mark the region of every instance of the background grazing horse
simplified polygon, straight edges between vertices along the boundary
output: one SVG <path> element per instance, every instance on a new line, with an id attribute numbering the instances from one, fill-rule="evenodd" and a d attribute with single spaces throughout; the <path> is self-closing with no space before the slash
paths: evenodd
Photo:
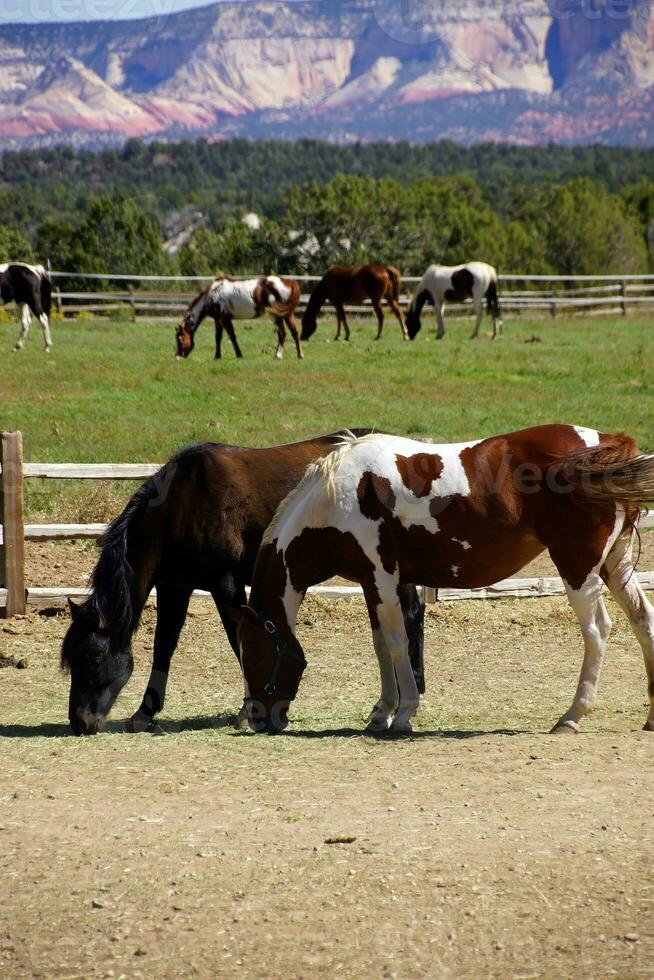
<path id="1" fill-rule="evenodd" d="M 438 325 L 437 339 L 442 339 L 445 333 L 443 314 L 445 301 L 462 303 L 467 299 L 473 299 L 476 320 L 471 339 L 477 338 L 483 315 L 483 302 L 485 297 L 487 304 L 487 310 L 493 319 L 493 340 L 500 334 L 502 325 L 501 310 L 498 294 L 498 281 L 497 272 L 494 267 L 482 262 L 471 262 L 464 265 L 453 267 L 433 265 L 426 270 L 414 293 L 406 318 L 409 337 L 414 339 L 421 327 L 420 315 L 426 303 L 430 303 L 434 306 Z"/>
<path id="2" fill-rule="evenodd" d="M 329 301 L 336 307 L 337 325 L 336 341 L 340 338 L 342 323 L 345 330 L 345 341 L 349 340 L 350 332 L 344 308 L 344 304 L 360 304 L 369 298 L 377 317 L 378 330 L 375 340 L 382 339 L 384 316 L 381 303 L 385 300 L 399 321 L 404 338 L 409 339 L 399 304 L 401 284 L 401 274 L 394 267 L 376 264 L 353 267 L 332 266 L 316 286 L 312 293 L 302 318 L 302 340 L 309 339 L 317 328 L 317 318 L 324 303 Z"/>
<path id="3" fill-rule="evenodd" d="M 654 732 L 654 611 L 635 576 L 631 557 L 633 534 L 641 505 L 654 498 L 654 454 L 639 455 L 634 441 L 625 434 L 609 435 L 570 425 L 547 425 L 468 443 L 433 446 L 390 435 L 373 435 L 349 442 L 309 468 L 300 485 L 285 499 L 266 532 L 257 561 L 249 603 L 241 613 L 239 637 L 251 726 L 283 729 L 306 662 L 295 634 L 296 615 L 308 587 L 335 573 L 363 585 L 381 675 L 381 696 L 369 717 L 373 728 L 407 730 L 420 700 L 407 656 L 407 641 L 397 592 L 403 582 L 422 582 L 433 587 L 477 588 L 512 575 L 546 548 L 565 583 L 568 598 L 581 626 L 585 649 L 580 679 L 573 703 L 554 728 L 558 732 L 576 731 L 581 718 L 592 709 L 610 622 L 601 592 L 604 582 L 627 615 L 644 653 L 648 679 L 650 707 L 645 729 Z"/>
<path id="4" fill-rule="evenodd" d="M 203 319 L 209 315 L 215 321 L 215 358 L 221 358 L 221 346 L 223 329 L 231 341 L 236 355 L 239 359 L 242 354 L 235 335 L 233 324 L 234 319 L 255 319 L 267 314 L 272 317 L 277 328 L 278 342 L 275 356 L 282 359 L 285 336 L 285 324 L 289 328 L 295 343 L 298 359 L 303 357 L 294 314 L 300 299 L 300 287 L 295 280 L 282 278 L 273 275 L 245 280 L 237 280 L 228 276 L 221 276 L 199 293 L 191 303 L 176 333 L 176 355 L 178 359 L 188 357 L 193 349 L 195 332 Z"/>
<path id="5" fill-rule="evenodd" d="M 101 729 L 114 701 L 132 673 L 131 639 L 152 586 L 157 586 L 157 611 L 153 667 L 141 705 L 130 721 L 131 730 L 144 730 L 163 707 L 170 662 L 186 617 L 191 591 L 196 588 L 211 592 L 233 650 L 238 657 L 236 626 L 228 611 L 246 602 L 245 585 L 250 583 L 261 537 L 282 498 L 298 483 L 309 464 L 342 442 L 343 432 L 284 446 L 265 449 L 246 449 L 216 444 L 190 446 L 174 457 L 136 492 L 120 516 L 113 522 L 102 540 L 102 550 L 92 576 L 93 593 L 83 606 L 71 605 L 73 620 L 63 641 L 61 663 L 70 673 L 69 721 L 75 734 L 92 734 Z M 424 690 L 422 659 L 422 629 L 424 606 L 414 586 L 403 589 L 402 598 L 417 683 Z"/>
<path id="6" fill-rule="evenodd" d="M 14 351 L 20 351 L 24 346 L 31 323 L 31 314 L 37 317 L 42 325 L 45 349 L 48 353 L 52 348 L 49 320 L 51 309 L 51 282 L 45 269 L 41 266 L 33 266 L 21 263 L 0 264 L 0 296 L 3 304 L 15 301 L 21 312 L 21 330 Z"/>

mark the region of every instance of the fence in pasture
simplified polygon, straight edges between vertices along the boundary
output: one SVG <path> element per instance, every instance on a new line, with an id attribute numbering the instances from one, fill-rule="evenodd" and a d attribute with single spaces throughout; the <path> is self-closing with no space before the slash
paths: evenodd
<path id="1" fill-rule="evenodd" d="M 30 525 L 24 523 L 23 491 L 25 479 L 106 480 L 143 480 L 157 472 L 161 464 L 114 464 L 24 463 L 21 432 L 2 432 L 0 436 L 0 608 L 8 618 L 24 614 L 28 606 L 36 608 L 50 607 L 62 604 L 68 598 L 82 597 L 88 594 L 88 589 L 69 587 L 26 587 L 24 541 L 80 540 L 101 538 L 107 524 L 42 524 Z M 553 596 L 566 593 L 562 580 L 555 577 L 507 579 L 485 588 L 466 590 L 424 588 L 425 601 Z M 335 599 L 362 596 L 361 587 L 319 586 L 308 591 L 323 597 Z M 638 573 L 638 578 L 645 589 L 654 590 L 654 572 Z M 653 514 L 641 520 L 641 528 L 654 528 Z M 195 597 L 209 597 L 209 593 L 195 592 Z"/>
<path id="2" fill-rule="evenodd" d="M 153 276 L 123 274 L 77 273 L 56 271 L 51 273 L 54 282 L 53 299 L 56 308 L 61 315 L 127 313 L 135 321 L 142 319 L 178 320 L 201 284 L 207 284 L 209 277 Z M 654 307 L 654 275 L 568 276 L 548 276 L 501 274 L 500 278 L 502 307 L 505 313 L 527 312 L 531 315 L 624 314 Z M 59 287 L 67 280 L 97 281 L 111 286 L 89 292 L 67 291 Z M 319 276 L 293 275 L 301 283 L 303 291 L 300 308 L 304 307 L 312 288 L 319 280 Z M 469 304 L 452 304 L 448 309 L 448 315 L 466 315 L 469 311 Z M 372 314 L 372 307 L 367 303 L 361 306 L 349 308 L 351 312 Z M 403 277 L 403 285 L 412 287 L 419 282 L 419 277 Z M 405 291 L 400 299 L 405 306 L 410 301 L 410 291 Z M 182 287 L 192 283 L 197 284 L 191 289 Z"/>

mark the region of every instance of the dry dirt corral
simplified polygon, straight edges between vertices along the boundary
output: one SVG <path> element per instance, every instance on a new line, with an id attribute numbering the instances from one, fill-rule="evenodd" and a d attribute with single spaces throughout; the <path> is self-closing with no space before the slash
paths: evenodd
<path id="1" fill-rule="evenodd" d="M 138 669 L 115 710 L 109 733 L 86 740 L 67 736 L 67 686 L 56 664 L 66 618 L 33 616 L 0 624 L 0 655 L 11 664 L 0 670 L 0 975 L 11 977 L 235 977 L 550 977 L 654 977 L 654 820 L 653 735 L 639 731 L 646 715 L 644 672 L 638 646 L 611 602 L 615 626 L 596 713 L 578 737 L 550 737 L 544 733 L 572 698 L 580 660 L 580 636 L 564 599 L 444 603 L 429 613 L 427 630 L 428 690 L 412 738 L 378 740 L 361 734 L 363 717 L 377 695 L 376 667 L 363 605 L 356 600 L 333 603 L 312 599 L 303 606 L 300 631 L 310 662 L 287 735 L 275 738 L 237 733 L 229 726 L 241 694 L 237 666 L 208 603 L 195 602 L 174 664 L 166 713 L 156 735 L 125 735 L 121 723 L 138 705 L 147 671 L 155 615 L 148 609 L 134 646 Z"/>

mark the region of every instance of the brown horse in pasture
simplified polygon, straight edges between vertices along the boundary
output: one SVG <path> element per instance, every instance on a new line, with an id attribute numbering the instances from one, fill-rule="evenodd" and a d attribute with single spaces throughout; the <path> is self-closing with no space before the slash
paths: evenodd
<path id="1" fill-rule="evenodd" d="M 215 358 L 220 360 L 223 329 L 231 341 L 237 358 L 243 357 L 234 332 L 233 319 L 247 320 L 261 318 L 265 313 L 272 317 L 277 328 L 278 340 L 275 358 L 282 359 L 286 325 L 294 338 L 298 359 L 303 356 L 294 314 L 301 297 L 300 288 L 296 280 L 271 275 L 239 281 L 230 276 L 222 276 L 216 279 L 196 296 L 189 306 L 183 319 L 176 331 L 176 358 L 181 359 L 187 358 L 193 349 L 195 332 L 203 319 L 208 316 L 214 319 L 215 327 Z"/>
<path id="2" fill-rule="evenodd" d="M 208 590 L 215 603 L 234 653 L 239 656 L 233 610 L 244 604 L 262 534 L 281 500 L 300 480 L 308 465 L 338 446 L 346 435 L 345 431 L 279 447 L 252 449 L 208 443 L 187 447 L 169 461 L 137 491 L 103 537 L 101 553 L 92 576 L 92 596 L 81 606 L 70 605 L 73 619 L 62 644 L 62 664 L 70 675 L 69 720 L 75 734 L 94 734 L 102 729 L 113 703 L 133 671 L 131 641 L 152 586 L 157 588 L 157 604 L 153 667 L 141 705 L 127 725 L 132 731 L 144 731 L 163 707 L 170 665 L 194 589 Z M 422 647 L 423 602 L 414 586 L 408 586 L 402 596 L 418 689 L 424 690 Z"/>
<path id="3" fill-rule="evenodd" d="M 345 304 L 360 304 L 369 298 L 376 315 L 378 324 L 377 341 L 382 337 L 384 321 L 382 302 L 386 301 L 400 323 L 404 339 L 409 339 L 399 302 L 401 283 L 401 274 L 395 267 L 378 264 L 372 264 L 356 267 L 332 266 L 326 273 L 313 291 L 303 315 L 301 339 L 306 340 L 310 338 L 317 328 L 317 317 L 324 303 L 329 301 L 336 307 L 337 331 L 335 339 L 339 340 L 342 324 L 345 331 L 345 341 L 349 340 L 350 332 L 344 308 Z"/>
<path id="4" fill-rule="evenodd" d="M 310 467 L 301 483 L 282 503 L 264 536 L 255 569 L 249 604 L 240 612 L 239 639 L 250 723 L 255 730 L 285 728 L 289 704 L 295 698 L 306 661 L 295 631 L 298 610 L 309 587 L 335 574 L 360 583 L 365 595 L 381 679 L 381 695 L 369 718 L 372 729 L 408 731 L 420 699 L 410 667 L 398 591 L 404 583 L 421 582 L 433 587 L 473 589 L 489 585 L 512 575 L 547 549 L 565 585 L 568 600 L 580 624 L 585 649 L 580 677 L 572 703 L 553 727 L 556 733 L 576 732 L 583 717 L 592 711 L 611 623 L 602 594 L 604 584 L 625 613 L 644 653 L 650 706 L 644 729 L 654 732 L 654 609 L 643 591 L 631 561 L 632 544 L 641 508 L 654 498 L 654 454 L 640 455 L 633 439 L 622 433 L 610 435 L 580 426 L 554 424 L 459 444 L 426 444 L 396 436 L 377 434 L 345 441 L 343 446 Z M 479 669 L 471 652 L 470 677 Z"/>

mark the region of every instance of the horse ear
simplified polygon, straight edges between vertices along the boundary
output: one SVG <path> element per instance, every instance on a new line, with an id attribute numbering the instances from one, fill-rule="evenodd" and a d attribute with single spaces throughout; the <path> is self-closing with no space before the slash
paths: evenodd
<path id="1" fill-rule="evenodd" d="M 75 621 L 80 614 L 81 610 L 81 605 L 77 604 L 68 596 L 68 606 L 72 620 Z"/>

